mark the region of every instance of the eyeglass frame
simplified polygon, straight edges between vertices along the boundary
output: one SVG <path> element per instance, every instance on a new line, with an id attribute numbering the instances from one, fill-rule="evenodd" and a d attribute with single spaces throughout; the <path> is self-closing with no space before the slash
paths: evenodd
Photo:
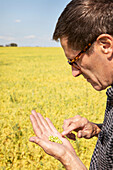
<path id="1" fill-rule="evenodd" d="M 86 45 L 84 49 L 78 53 L 76 57 L 73 59 L 68 59 L 68 61 L 67 62 L 74 67 L 80 70 L 80 68 L 76 62 L 80 57 L 80 55 L 87 51 L 90 47 L 91 47 L 92 43 L 88 43 L 90 44 Z M 73 66 L 74 63 L 76 66 Z"/>

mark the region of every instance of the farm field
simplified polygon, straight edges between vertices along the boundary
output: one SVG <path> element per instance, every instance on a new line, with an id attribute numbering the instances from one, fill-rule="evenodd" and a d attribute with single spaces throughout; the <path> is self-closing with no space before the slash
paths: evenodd
<path id="1" fill-rule="evenodd" d="M 64 169 L 61 163 L 48 155 L 38 146 L 34 144 L 29 142 L 29 138 L 34 135 L 29 116 L 30 116 L 32 110 L 34 109 L 45 117 L 49 117 L 59 132 L 62 132 L 63 121 L 78 114 L 87 118 L 91 121 L 98 123 L 100 123 L 103 121 L 105 108 L 106 98 L 105 91 L 98 92 L 93 89 L 91 85 L 87 83 L 82 76 L 77 77 L 79 78 L 74 78 L 71 73 L 71 68 L 68 64 L 65 57 L 62 49 L 57 47 L 1 47 L 0 50 L 0 170 L 60 170 Z M 76 138 L 76 142 L 70 141 L 75 149 L 77 154 L 86 166 L 89 168 L 90 161 L 97 139 L 95 136 L 94 138 L 89 140 Z"/>

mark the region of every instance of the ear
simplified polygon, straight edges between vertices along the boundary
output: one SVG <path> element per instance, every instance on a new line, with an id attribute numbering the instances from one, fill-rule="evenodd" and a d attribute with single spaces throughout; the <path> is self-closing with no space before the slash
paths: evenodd
<path id="1" fill-rule="evenodd" d="M 107 34 L 100 34 L 102 35 L 98 36 L 97 41 L 97 43 L 101 49 L 101 51 L 105 54 L 111 54 L 112 56 L 113 52 L 113 37 L 111 35 Z"/>

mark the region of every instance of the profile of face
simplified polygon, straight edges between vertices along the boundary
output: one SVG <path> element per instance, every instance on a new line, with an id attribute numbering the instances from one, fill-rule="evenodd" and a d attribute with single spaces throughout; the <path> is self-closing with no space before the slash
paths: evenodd
<path id="1" fill-rule="evenodd" d="M 113 44 L 113 37 L 107 34 L 101 34 L 97 39 L 94 44 L 94 48 L 92 53 L 90 54 L 89 54 L 85 52 L 80 55 L 76 62 L 77 68 L 74 63 L 71 65 L 72 69 L 72 74 L 74 77 L 78 77 L 79 75 L 83 75 L 83 76 L 93 87 L 95 89 L 99 91 L 105 89 L 112 84 L 113 84 Z M 74 59 L 80 51 L 76 51 L 72 49 L 72 48 L 68 46 L 68 39 L 65 37 L 64 37 L 59 40 L 64 51 L 65 55 L 69 61 Z"/>

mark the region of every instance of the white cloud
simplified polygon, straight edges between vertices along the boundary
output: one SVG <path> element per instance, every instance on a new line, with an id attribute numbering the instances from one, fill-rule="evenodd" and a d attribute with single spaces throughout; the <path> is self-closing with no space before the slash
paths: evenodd
<path id="1" fill-rule="evenodd" d="M 37 37 L 34 35 L 27 35 L 29 36 L 24 36 L 25 39 L 33 39 Z"/>
<path id="2" fill-rule="evenodd" d="M 17 23 L 20 23 L 21 21 L 22 20 L 18 19 L 14 21 Z"/>
<path id="3" fill-rule="evenodd" d="M 14 37 L 8 36 L 0 36 L 0 39 L 3 40 L 10 41 L 16 39 Z"/>

